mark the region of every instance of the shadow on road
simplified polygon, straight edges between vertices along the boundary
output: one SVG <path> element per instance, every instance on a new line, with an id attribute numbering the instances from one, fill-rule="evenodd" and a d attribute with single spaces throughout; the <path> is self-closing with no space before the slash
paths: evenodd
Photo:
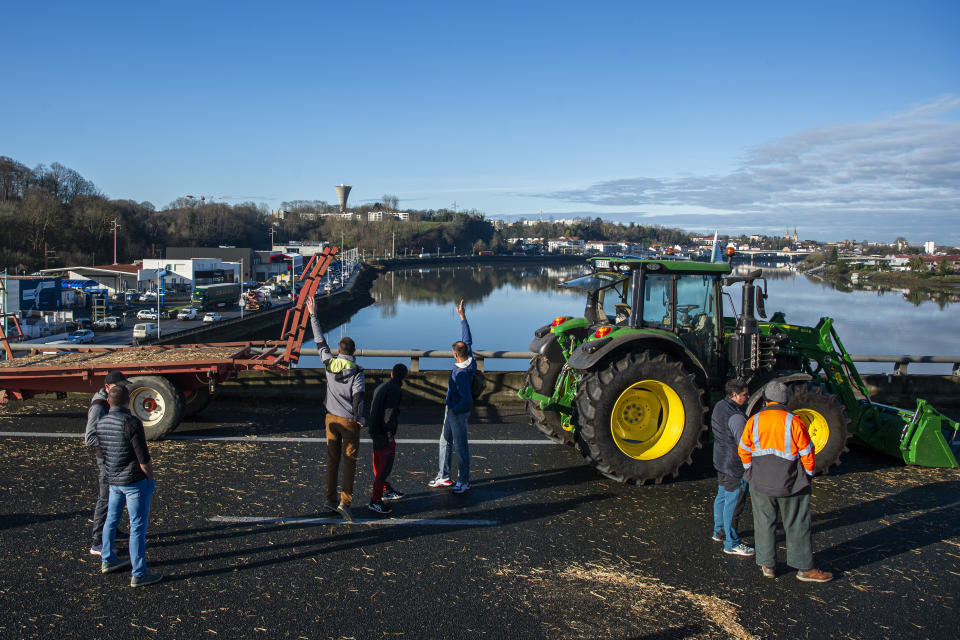
<path id="1" fill-rule="evenodd" d="M 208 528 L 203 536 L 170 538 L 172 534 L 162 534 L 166 540 L 148 542 L 148 546 L 193 545 L 203 542 L 233 538 L 230 549 L 184 559 L 153 562 L 151 566 L 178 565 L 197 563 L 203 565 L 220 560 L 238 560 L 216 568 L 172 574 L 165 577 L 165 581 L 178 581 L 283 564 L 310 557 L 367 546 L 378 545 L 432 535 L 448 535 L 463 530 L 471 530 L 477 527 L 462 525 L 436 526 L 409 524 L 392 526 L 388 524 L 368 525 L 337 525 L 350 528 L 347 532 L 331 535 L 256 546 L 240 546 L 243 538 L 282 531 L 314 529 L 316 525 L 302 524 L 271 524 L 255 526 L 242 525 Z M 591 494 L 580 497 L 534 505 L 524 504 L 512 505 L 461 514 L 467 517 L 476 516 L 497 521 L 499 525 L 491 525 L 493 529 L 560 515 L 586 504 L 611 498 L 607 494 Z M 277 558 L 277 553 L 296 551 Z M 255 559 L 265 554 L 270 556 Z M 222 533 L 212 535 L 215 530 Z M 315 513 L 302 516 L 312 517 Z"/>
<path id="2" fill-rule="evenodd" d="M 955 536 L 960 526 L 960 498 L 960 481 L 945 481 L 907 489 L 895 495 L 857 504 L 830 512 L 814 518 L 812 531 L 820 532 L 839 527 L 854 526 L 864 522 L 876 522 L 882 524 L 898 514 L 920 512 L 914 516 L 861 535 L 822 551 L 816 555 L 831 567 L 847 571 L 925 547 Z M 922 567 L 917 567 L 920 574 L 926 570 Z"/>
<path id="3" fill-rule="evenodd" d="M 5 529 L 10 529 L 54 521 L 74 518 L 86 513 L 86 511 L 72 511 L 72 512 L 48 514 L 22 513 L 18 513 L 3 515 L 0 519 L 0 530 Z"/>

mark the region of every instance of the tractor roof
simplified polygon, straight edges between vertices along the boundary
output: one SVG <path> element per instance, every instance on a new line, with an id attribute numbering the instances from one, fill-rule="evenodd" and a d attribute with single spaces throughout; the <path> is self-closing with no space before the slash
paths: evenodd
<path id="1" fill-rule="evenodd" d="M 689 273 L 720 274 L 729 274 L 732 270 L 729 264 L 717 262 L 701 262 L 685 260 L 655 259 L 646 259 L 597 256 L 588 259 L 594 269 L 620 271 L 639 269 L 643 265 L 648 265 L 648 269 L 652 270 L 649 265 L 661 265 L 657 267 L 668 272 Z"/>

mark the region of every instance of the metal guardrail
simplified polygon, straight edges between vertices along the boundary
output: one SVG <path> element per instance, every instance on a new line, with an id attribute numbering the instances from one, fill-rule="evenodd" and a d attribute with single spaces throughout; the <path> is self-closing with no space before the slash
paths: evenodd
<path id="1" fill-rule="evenodd" d="M 850 354 L 853 362 L 894 363 L 894 375 L 907 375 L 908 364 L 951 364 L 953 376 L 960 376 L 960 356 L 865 355 Z M 358 349 L 354 355 L 361 357 L 391 357 L 410 358 L 410 370 L 415 372 L 420 370 L 420 358 L 453 359 L 452 350 L 386 349 Z M 485 359 L 529 359 L 535 354 L 528 351 L 488 350 L 477 349 L 473 351 L 479 368 L 483 371 Z M 89 345 L 49 344 L 48 348 L 60 350 L 123 349 L 126 345 Z M 44 343 L 10 343 L 12 351 L 28 351 L 45 347 Z M 300 355 L 315 356 L 320 355 L 316 348 L 305 348 L 300 351 Z"/>

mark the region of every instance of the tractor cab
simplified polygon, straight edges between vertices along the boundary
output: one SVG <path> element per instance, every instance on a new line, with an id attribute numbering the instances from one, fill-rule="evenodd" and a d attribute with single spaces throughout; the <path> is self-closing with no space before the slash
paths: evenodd
<path id="1" fill-rule="evenodd" d="M 672 335 L 663 337 L 679 341 L 693 353 L 711 375 L 719 374 L 718 356 L 723 338 L 721 291 L 722 278 L 730 273 L 729 264 L 667 260 L 618 258 L 592 258 L 593 272 L 562 285 L 571 288 L 585 289 L 588 293 L 585 317 L 596 325 L 609 325 Z"/>

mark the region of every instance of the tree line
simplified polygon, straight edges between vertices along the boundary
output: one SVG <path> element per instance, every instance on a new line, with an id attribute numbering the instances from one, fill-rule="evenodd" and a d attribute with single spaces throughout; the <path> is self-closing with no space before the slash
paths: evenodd
<path id="1" fill-rule="evenodd" d="M 111 264 L 114 260 L 114 230 L 116 226 L 117 263 L 127 263 L 143 258 L 164 257 L 167 246 L 231 246 L 271 249 L 271 241 L 326 241 L 346 249 L 357 247 L 369 255 L 480 251 L 509 252 L 519 249 L 506 239 L 520 237 L 544 239 L 561 236 L 577 236 L 586 240 L 674 244 L 689 239 L 683 231 L 656 226 L 622 225 L 597 219 L 568 224 L 541 222 L 531 227 L 516 222 L 499 229 L 478 210 L 427 209 L 409 211 L 409 222 L 386 217 L 381 221 L 367 221 L 370 211 L 397 211 L 399 198 L 385 194 L 380 201 L 350 208 L 360 220 L 316 216 L 338 210 L 324 200 L 298 200 L 281 203 L 288 215 L 281 221 L 272 217 L 267 205 L 250 202 L 229 204 L 180 198 L 159 210 L 151 203 L 109 198 L 77 172 L 58 163 L 30 168 L 11 158 L 0 155 L 0 267 L 15 273 L 30 273 L 42 268 Z"/>

